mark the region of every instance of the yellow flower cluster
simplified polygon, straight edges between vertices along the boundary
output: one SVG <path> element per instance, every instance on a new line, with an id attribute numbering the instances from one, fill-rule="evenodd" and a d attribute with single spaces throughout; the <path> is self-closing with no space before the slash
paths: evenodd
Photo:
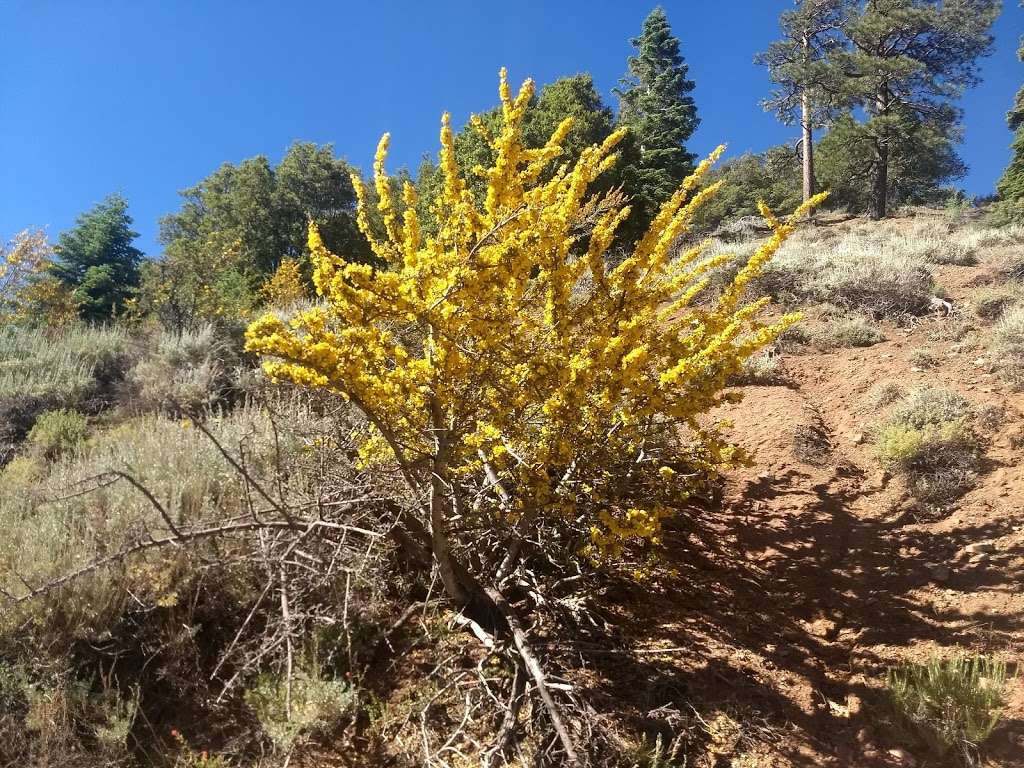
<path id="1" fill-rule="evenodd" d="M 656 540 L 663 517 L 709 473 L 737 461 L 738 455 L 698 418 L 731 396 L 722 391 L 729 375 L 798 318 L 791 314 L 768 326 L 756 320 L 766 301 L 743 302 L 748 284 L 792 230 L 795 220 L 821 199 L 817 197 L 782 223 L 763 210 L 773 232 L 718 300 L 695 305 L 710 272 L 725 257 L 707 258 L 701 245 L 677 254 L 675 246 L 699 206 L 719 188 L 700 185 L 722 147 L 705 160 L 663 207 L 627 258 L 611 269 L 606 258 L 629 207 L 612 207 L 585 233 L 578 227 L 591 184 L 614 163 L 622 130 L 584 151 L 576 163 L 556 165 L 572 120 L 566 119 L 542 148 L 523 145 L 523 116 L 535 88 L 528 80 L 513 98 L 503 69 L 500 82 L 503 124 L 499 134 L 487 137 L 495 153 L 483 202 L 478 204 L 459 172 L 449 115 L 442 118 L 440 162 L 444 184 L 432 205 L 438 232 L 425 240 L 415 212 L 416 190 L 407 182 L 400 207 L 384 168 L 389 137 L 381 139 L 374 165 L 374 183 L 384 231 L 374 232 L 361 179 L 353 177 L 359 205 L 358 224 L 385 269 L 347 262 L 326 249 L 314 224 L 308 229 L 314 283 L 322 302 L 286 321 L 271 313 L 249 326 L 246 347 L 263 356 L 270 376 L 305 386 L 326 388 L 351 401 L 366 416 L 371 432 L 359 461 L 368 467 L 381 460 L 396 463 L 413 484 L 424 465 L 446 488 L 453 517 L 460 487 L 502 487 L 475 506 L 479 514 L 518 520 L 523 515 L 577 518 L 601 553 L 617 554 L 626 540 Z M 679 437 L 681 456 L 675 461 L 647 457 L 652 440 Z M 617 476 L 609 467 L 624 460 L 632 464 L 627 477 Z"/>
<path id="2" fill-rule="evenodd" d="M 284 257 L 271 277 L 267 279 L 261 289 L 264 298 L 271 307 L 289 307 L 306 298 L 307 292 L 301 276 L 300 266 L 297 260 Z"/>

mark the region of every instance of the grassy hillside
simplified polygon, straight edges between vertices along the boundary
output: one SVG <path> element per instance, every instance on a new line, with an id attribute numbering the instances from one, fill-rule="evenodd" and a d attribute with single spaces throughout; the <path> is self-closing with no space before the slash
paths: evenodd
<path id="1" fill-rule="evenodd" d="M 507 588 L 577 739 L 594 765 L 887 765 L 916 754 L 938 764 L 974 754 L 980 738 L 991 765 L 1016 766 L 1024 705 L 1018 685 L 975 701 L 1003 672 L 988 670 L 961 694 L 956 669 L 940 694 L 964 710 L 915 698 L 914 663 L 961 654 L 1014 662 L 1022 651 L 1024 606 L 1014 586 L 1024 570 L 1022 443 L 1024 344 L 1023 230 L 984 228 L 969 218 L 925 210 L 878 224 L 834 215 L 803 226 L 747 290 L 803 312 L 804 319 L 732 379 L 745 400 L 719 409 L 733 424 L 729 437 L 754 455 L 754 467 L 729 474 L 667 527 L 659 543 L 639 544 L 619 563 L 576 557 L 544 596 L 531 592 L 529 576 Z M 523 764 L 543 764 L 552 739 L 543 711 L 526 710 L 505 726 L 528 682 L 478 622 L 450 609 L 415 543 L 391 535 L 388 518 L 352 498 L 372 500 L 377 491 L 356 449 L 365 425 L 343 401 L 270 383 L 242 351 L 237 330 L 212 325 L 179 336 L 132 327 L 0 331 L 0 431 L 4 440 L 0 481 L 0 765 L 475 765 L 499 740 L 512 739 Z M 708 253 L 736 253 L 712 275 L 706 301 L 721 289 L 757 241 L 713 242 Z M 898 700 L 886 693 L 889 667 L 905 680 Z M 964 725 L 979 709 L 993 724 Z M 534 557 L 525 568 L 551 569 Z"/>

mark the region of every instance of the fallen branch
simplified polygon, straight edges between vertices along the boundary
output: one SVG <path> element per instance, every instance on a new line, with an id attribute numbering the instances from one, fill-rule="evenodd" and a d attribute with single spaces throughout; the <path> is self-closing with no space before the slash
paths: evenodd
<path id="1" fill-rule="evenodd" d="M 491 599 L 508 624 L 517 650 L 526 668 L 536 684 L 539 695 L 565 752 L 565 765 L 575 766 L 580 764 L 575 745 L 562 718 L 559 707 L 550 693 L 545 674 L 531 647 L 515 613 L 502 594 L 493 588 L 485 587 L 486 593 Z"/>

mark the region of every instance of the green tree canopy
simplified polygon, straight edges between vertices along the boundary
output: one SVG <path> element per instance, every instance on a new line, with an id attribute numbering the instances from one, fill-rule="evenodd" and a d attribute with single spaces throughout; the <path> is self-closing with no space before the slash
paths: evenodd
<path id="1" fill-rule="evenodd" d="M 604 104 L 589 74 L 582 73 L 559 79 L 543 87 L 538 95 L 532 99 L 524 118 L 523 135 L 525 145 L 529 148 L 542 147 L 565 117 L 573 117 L 573 126 L 563 144 L 563 152 L 559 162 L 575 163 L 585 148 L 602 142 L 614 130 L 612 110 Z M 462 173 L 477 196 L 482 200 L 486 187 L 486 180 L 472 171 L 476 167 L 491 167 L 495 155 L 485 135 L 472 125 L 468 125 L 455 135 L 456 158 Z M 434 198 L 441 182 L 441 176 L 436 163 L 427 156 L 418 170 L 417 183 L 422 203 L 419 213 L 426 232 L 432 231 L 434 217 L 426 203 Z M 495 135 L 501 125 L 501 111 L 498 106 L 477 115 L 481 126 L 489 135 Z M 600 188 L 595 184 L 595 191 L 600 191 L 615 183 L 615 174 L 608 174 Z M 549 174 L 554 170 L 549 167 L 544 173 Z"/>
<path id="2" fill-rule="evenodd" d="M 133 221 L 128 212 L 128 204 L 124 197 L 114 193 L 79 217 L 73 228 L 60 234 L 54 253 L 56 258 L 49 270 L 61 283 L 72 290 L 79 304 L 81 318 L 96 322 L 108 320 L 122 309 L 139 282 L 139 267 L 143 254 L 132 244 L 138 234 L 131 229 Z"/>
<path id="3" fill-rule="evenodd" d="M 216 259 L 228 251 L 235 251 L 240 269 L 258 279 L 272 273 L 283 258 L 301 258 L 306 254 L 305 227 L 310 218 L 318 223 L 325 239 L 337 252 L 355 260 L 368 258 L 368 247 L 354 225 L 355 194 L 350 181 L 351 166 L 335 157 L 331 146 L 297 142 L 290 147 L 276 169 L 262 154 L 237 164 L 226 163 L 198 184 L 181 192 L 183 203 L 180 211 L 161 219 L 161 241 L 169 258 L 173 258 L 183 251 L 198 251 Z"/>
<path id="4" fill-rule="evenodd" d="M 1008 126 L 1014 133 L 1011 162 L 996 185 L 1004 208 L 1015 211 L 1011 218 L 1024 219 L 1024 86 L 1016 94 L 1014 105 L 1007 115 Z M 1021 46 L 1018 50 L 1018 57 L 1024 62 L 1024 37 L 1021 38 Z"/>
<path id="5" fill-rule="evenodd" d="M 646 18 L 639 36 L 630 40 L 638 54 L 629 58 L 627 73 L 616 92 L 620 100 L 619 123 L 629 128 L 629 137 L 622 152 L 621 171 L 624 188 L 630 197 L 633 210 L 628 229 L 635 233 L 643 230 L 665 200 L 677 189 L 680 183 L 693 169 L 695 155 L 687 150 L 686 143 L 700 123 L 691 93 L 695 86 L 687 77 L 688 68 L 681 55 L 679 40 L 673 35 L 665 12 L 659 6 Z"/>
<path id="6" fill-rule="evenodd" d="M 910 164 L 898 154 L 912 149 L 915 141 L 926 139 L 936 146 L 940 140 L 955 141 L 960 112 L 951 102 L 977 81 L 977 60 L 991 51 L 992 41 L 990 30 L 1001 9 L 1001 0 L 845 0 L 846 10 L 843 32 L 849 44 L 829 56 L 829 84 L 855 114 L 863 114 L 865 119 L 859 123 L 856 146 L 862 150 L 857 166 L 870 181 L 870 211 L 874 218 L 885 216 L 891 187 L 888 176 L 892 163 Z"/>
<path id="7" fill-rule="evenodd" d="M 707 182 L 725 181 L 723 187 L 698 210 L 693 220 L 693 232 L 708 233 L 725 222 L 743 217 L 759 217 L 758 202 L 762 201 L 775 211 L 788 211 L 796 208 L 801 202 L 801 161 L 791 145 L 780 145 L 758 154 L 750 153 L 731 159 L 709 172 Z"/>
<path id="8" fill-rule="evenodd" d="M 887 139 L 889 150 L 885 195 L 887 207 L 911 204 L 925 204 L 937 202 L 949 194 L 948 183 L 965 176 L 967 168 L 956 152 L 954 144 L 958 134 L 947 126 L 907 119 L 891 121 Z M 877 136 L 870 127 L 846 113 L 834 122 L 831 129 L 817 145 L 816 176 L 823 187 L 830 190 L 829 204 L 859 212 L 872 210 L 875 191 L 873 184 L 877 169 L 876 144 Z"/>
<path id="9" fill-rule="evenodd" d="M 180 210 L 160 220 L 160 239 L 164 247 L 164 258 L 145 271 L 143 297 L 145 308 L 158 314 L 167 325 L 179 330 L 218 316 L 246 314 L 259 302 L 259 288 L 285 257 L 309 265 L 305 230 L 310 219 L 318 223 L 324 239 L 338 253 L 355 262 L 372 258 L 368 244 L 354 222 L 355 196 L 350 177 L 352 166 L 335 156 L 331 146 L 296 141 L 275 168 L 263 154 L 235 164 L 226 163 L 196 185 L 180 192 L 183 200 Z"/>

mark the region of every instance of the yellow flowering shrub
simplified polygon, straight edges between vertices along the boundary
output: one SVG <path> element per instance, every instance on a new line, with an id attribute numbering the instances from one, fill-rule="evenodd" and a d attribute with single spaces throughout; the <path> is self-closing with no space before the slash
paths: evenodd
<path id="1" fill-rule="evenodd" d="M 31 231 L 26 230 L 18 234 L 5 246 L 0 243 L 0 323 L 18 322 L 56 327 L 67 325 L 77 320 L 79 303 L 72 290 L 65 286 L 56 279 L 46 274 L 47 267 L 51 264 L 53 252 L 43 230 Z"/>
<path id="2" fill-rule="evenodd" d="M 306 288 L 302 280 L 299 264 L 297 260 L 290 258 L 283 258 L 275 272 L 265 282 L 261 289 L 265 301 L 272 307 L 289 307 L 307 297 Z"/>
<path id="3" fill-rule="evenodd" d="M 572 530 L 586 534 L 593 555 L 618 555 L 629 542 L 657 541 L 662 521 L 711 474 L 743 458 L 702 416 L 733 395 L 723 391 L 727 376 L 799 318 L 790 314 L 769 325 L 757 320 L 768 299 L 746 302 L 746 285 L 793 229 L 795 219 L 819 201 L 817 197 L 783 223 L 762 208 L 772 233 L 718 299 L 697 306 L 707 273 L 727 257 L 706 257 L 700 244 L 677 254 L 674 247 L 698 208 L 719 189 L 717 184 L 699 190 L 701 180 L 724 149 L 715 150 L 668 200 L 627 258 L 610 268 L 606 255 L 630 208 L 612 204 L 589 229 L 578 226 L 588 203 L 588 187 L 615 162 L 622 129 L 584 151 L 576 164 L 559 164 L 561 144 L 572 124 L 567 118 L 541 149 L 526 149 L 522 137 L 523 115 L 535 87 L 528 80 L 513 97 L 503 69 L 500 82 L 502 127 L 488 138 L 496 154 L 493 167 L 474 169 L 487 183 L 486 198 L 478 204 L 457 166 L 449 115 L 442 117 L 440 162 L 444 186 L 431 205 L 437 220 L 437 234 L 424 238 L 416 212 L 417 189 L 405 183 L 401 216 L 384 167 L 390 136 L 381 138 L 373 168 L 382 232 L 379 238 L 370 226 L 367 191 L 355 176 L 359 224 L 385 268 L 347 262 L 326 249 L 314 224 L 308 228 L 314 283 L 322 302 L 286 321 L 270 313 L 248 327 L 247 349 L 264 356 L 264 368 L 273 379 L 328 390 L 351 402 L 367 419 L 360 464 L 369 471 L 384 465 L 397 471 L 407 488 L 395 490 L 395 499 L 419 498 L 430 524 L 434 553 L 450 595 L 459 591 L 445 567 L 449 545 L 466 544 L 481 531 Z"/>

